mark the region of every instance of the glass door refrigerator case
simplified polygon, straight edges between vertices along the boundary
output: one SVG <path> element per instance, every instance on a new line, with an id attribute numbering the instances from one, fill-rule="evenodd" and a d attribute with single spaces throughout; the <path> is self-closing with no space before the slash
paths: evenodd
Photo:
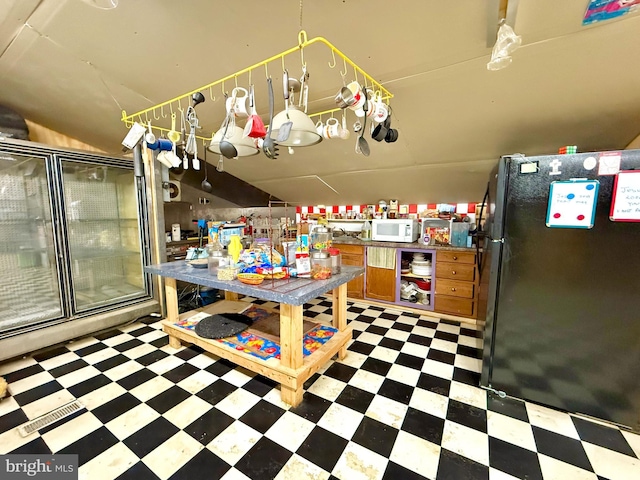
<path id="1" fill-rule="evenodd" d="M 3 314 L 0 320 L 0 339 L 9 336 L 106 311 L 151 298 L 151 284 L 142 267 L 149 262 L 147 248 L 146 210 L 142 192 L 144 179 L 135 179 L 131 160 L 49 148 L 25 142 L 0 142 L 0 304 Z"/>

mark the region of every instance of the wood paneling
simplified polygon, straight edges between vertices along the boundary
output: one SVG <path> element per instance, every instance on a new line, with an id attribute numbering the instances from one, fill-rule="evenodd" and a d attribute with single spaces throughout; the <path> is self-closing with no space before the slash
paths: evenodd
<path id="1" fill-rule="evenodd" d="M 29 137 L 31 141 L 57 147 L 68 148 L 100 153 L 106 153 L 104 151 L 55 131 L 33 122 L 26 120 L 27 125 L 29 129 Z"/>

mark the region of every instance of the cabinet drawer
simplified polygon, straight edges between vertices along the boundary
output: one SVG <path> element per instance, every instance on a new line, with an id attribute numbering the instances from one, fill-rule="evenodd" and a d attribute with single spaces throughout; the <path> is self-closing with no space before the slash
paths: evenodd
<path id="1" fill-rule="evenodd" d="M 444 262 L 452 262 L 464 264 L 476 264 L 476 254 L 472 252 L 466 252 L 444 251 L 437 251 L 437 262 L 443 261 Z"/>
<path id="2" fill-rule="evenodd" d="M 464 282 L 452 280 L 436 279 L 435 290 L 436 295 L 443 295 L 473 299 L 474 297 L 474 284 L 469 282 Z"/>
<path id="3" fill-rule="evenodd" d="M 464 316 L 470 316 L 474 315 L 474 304 L 473 300 L 439 295 L 435 295 L 435 301 L 434 310 L 438 312 Z"/>
<path id="4" fill-rule="evenodd" d="M 475 264 L 461 264 L 457 263 L 441 262 L 438 256 L 437 258 L 436 265 L 436 277 L 441 278 L 473 282 L 475 279 Z"/>
<path id="5" fill-rule="evenodd" d="M 344 244 L 335 244 L 334 242 L 333 247 L 337 248 L 340 250 L 341 254 L 350 253 L 348 254 L 364 255 L 364 247 L 360 245 Z"/>
<path id="6" fill-rule="evenodd" d="M 354 266 L 363 266 L 364 264 L 364 256 L 360 255 L 346 254 L 342 254 L 341 252 L 341 258 L 342 264 Z"/>

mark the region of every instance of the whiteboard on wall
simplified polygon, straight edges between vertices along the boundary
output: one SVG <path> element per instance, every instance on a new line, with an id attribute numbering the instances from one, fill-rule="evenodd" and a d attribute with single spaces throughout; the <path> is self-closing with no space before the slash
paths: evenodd
<path id="1" fill-rule="evenodd" d="M 599 180 L 575 179 L 574 180 L 558 181 L 550 183 L 550 189 L 546 221 L 546 226 L 552 228 L 578 228 L 591 229 L 594 225 L 595 212 L 599 187 Z"/>
<path id="2" fill-rule="evenodd" d="M 620 171 L 615 177 L 611 207 L 609 219 L 612 221 L 627 222 L 640 222 L 640 171 Z"/>

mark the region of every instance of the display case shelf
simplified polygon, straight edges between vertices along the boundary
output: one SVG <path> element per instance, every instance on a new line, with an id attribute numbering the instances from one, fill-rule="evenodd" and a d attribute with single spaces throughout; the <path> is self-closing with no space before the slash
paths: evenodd
<path id="1" fill-rule="evenodd" d="M 112 257 L 121 257 L 132 256 L 134 255 L 139 256 L 141 252 L 134 251 L 130 251 L 125 249 L 109 250 L 99 250 L 87 249 L 83 251 L 81 250 L 75 250 L 72 256 L 72 260 L 77 260 L 86 261 L 102 259 Z"/>

